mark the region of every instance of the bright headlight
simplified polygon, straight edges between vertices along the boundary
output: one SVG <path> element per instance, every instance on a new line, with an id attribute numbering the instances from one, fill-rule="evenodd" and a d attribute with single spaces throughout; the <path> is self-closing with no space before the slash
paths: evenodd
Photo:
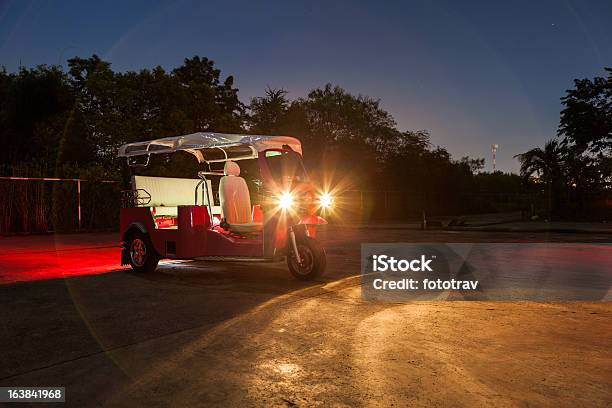
<path id="1" fill-rule="evenodd" d="M 328 193 L 324 193 L 320 195 L 319 200 L 320 206 L 323 208 L 327 208 L 332 206 L 333 200 L 332 196 Z"/>
<path id="2" fill-rule="evenodd" d="M 293 195 L 289 192 L 283 192 L 279 197 L 279 207 L 283 209 L 289 209 L 292 207 L 293 203 Z"/>

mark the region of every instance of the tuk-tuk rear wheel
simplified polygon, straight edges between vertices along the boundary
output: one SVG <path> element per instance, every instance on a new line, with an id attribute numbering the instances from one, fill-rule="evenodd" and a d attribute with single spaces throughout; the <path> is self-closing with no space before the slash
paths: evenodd
<path id="1" fill-rule="evenodd" d="M 140 232 L 134 232 L 128 240 L 127 246 L 129 253 L 129 261 L 132 268 L 135 272 L 153 272 L 156 268 L 159 261 L 159 257 L 154 248 L 148 235 Z"/>
<path id="2" fill-rule="evenodd" d="M 298 262 L 293 250 L 294 249 L 290 249 L 287 258 L 288 267 L 293 276 L 301 280 L 312 280 L 324 273 L 326 266 L 326 256 L 324 248 L 316 239 L 307 236 L 297 241 L 297 245 L 298 251 L 302 262 Z"/>

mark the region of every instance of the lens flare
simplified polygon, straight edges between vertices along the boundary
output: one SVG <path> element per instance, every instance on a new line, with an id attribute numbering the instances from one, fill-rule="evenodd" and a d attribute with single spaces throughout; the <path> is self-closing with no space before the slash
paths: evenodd
<path id="1" fill-rule="evenodd" d="M 279 207 L 286 210 L 290 209 L 293 205 L 293 195 L 289 192 L 283 192 L 279 197 Z"/>
<path id="2" fill-rule="evenodd" d="M 323 208 L 328 208 L 332 206 L 333 200 L 332 196 L 328 193 L 324 193 L 320 195 L 319 200 L 320 206 Z"/>

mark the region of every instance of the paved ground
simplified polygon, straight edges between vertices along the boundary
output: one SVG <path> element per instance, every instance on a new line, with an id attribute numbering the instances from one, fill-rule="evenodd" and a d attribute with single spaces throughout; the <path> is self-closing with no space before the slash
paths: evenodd
<path id="1" fill-rule="evenodd" d="M 400 228 L 370 229 L 343 228 L 322 234 L 328 249 L 328 274 L 320 281 L 308 284 L 292 280 L 283 264 L 263 265 L 164 263 L 155 274 L 139 275 L 126 270 L 78 277 L 74 274 L 111 271 L 117 255 L 113 235 L 85 235 L 8 238 L 0 240 L 0 277 L 6 284 L 0 286 L 1 348 L 0 385 L 66 385 L 69 406 L 182 406 L 205 405 L 234 406 L 358 406 L 362 405 L 437 406 L 610 406 L 612 402 L 612 302 L 493 302 L 455 301 L 388 303 L 362 302 L 358 282 L 360 242 L 611 242 L 608 234 L 497 233 L 440 231 L 417 232 Z M 65 273 L 73 277 L 66 279 L 45 279 Z M 12 284 L 23 275 L 29 282 Z M 83 268 L 73 266 L 77 260 L 87 263 Z"/>
<path id="2" fill-rule="evenodd" d="M 39 235 L 4 237 L 0 237 L 0 284 L 22 281 L 28 281 L 94 274 L 120 269 L 119 262 L 120 257 L 119 238 L 117 233 L 95 234 Z"/>

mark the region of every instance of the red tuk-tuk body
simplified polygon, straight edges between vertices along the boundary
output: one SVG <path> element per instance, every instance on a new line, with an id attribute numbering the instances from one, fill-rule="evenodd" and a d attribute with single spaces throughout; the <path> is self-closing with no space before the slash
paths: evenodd
<path id="1" fill-rule="evenodd" d="M 297 139 L 284 136 L 229 135 L 214 133 L 198 133 L 184 136 L 129 144 L 121 147 L 119 157 L 126 157 L 133 170 L 148 166 L 152 156 L 185 152 L 195 157 L 202 170 L 197 171 L 196 178 L 184 178 L 138 175 L 133 171 L 130 190 L 126 191 L 120 217 L 122 245 L 122 264 L 130 264 L 135 271 L 153 271 L 160 259 L 184 259 L 242 261 L 279 261 L 285 259 L 292 274 L 300 279 L 311 279 L 323 273 L 325 266 L 325 250 L 315 238 L 316 226 L 328 223 L 316 213 L 322 207 L 316 191 L 308 179 L 301 160 L 301 146 Z M 246 163 L 247 159 L 259 169 L 255 184 L 264 200 L 251 206 L 251 190 L 241 176 L 239 163 Z M 212 168 L 223 164 L 223 170 Z M 219 177 L 214 186 L 211 179 Z"/>

